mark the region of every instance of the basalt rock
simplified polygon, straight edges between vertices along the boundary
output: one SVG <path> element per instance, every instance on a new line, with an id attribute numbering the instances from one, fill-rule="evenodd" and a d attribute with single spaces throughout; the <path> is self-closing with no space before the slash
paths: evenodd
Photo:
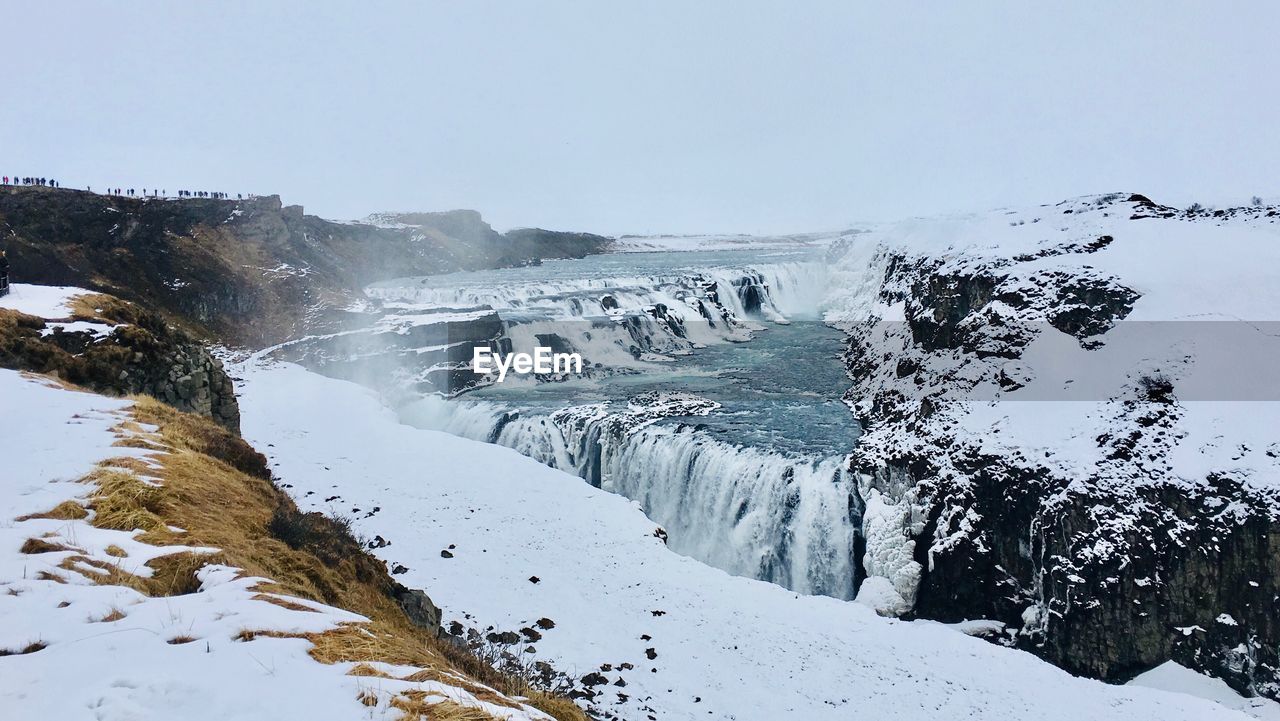
<path id="1" fill-rule="evenodd" d="M 207 348 L 188 334 L 167 324 L 159 315 L 106 296 L 96 296 L 97 315 L 76 318 L 93 322 L 95 329 L 80 331 L 52 320 L 0 310 L 0 367 L 50 374 L 101 393 L 117 395 L 146 394 L 181 410 L 207 417 L 238 434 L 240 415 L 232 381 L 219 360 L 211 355 Z"/>

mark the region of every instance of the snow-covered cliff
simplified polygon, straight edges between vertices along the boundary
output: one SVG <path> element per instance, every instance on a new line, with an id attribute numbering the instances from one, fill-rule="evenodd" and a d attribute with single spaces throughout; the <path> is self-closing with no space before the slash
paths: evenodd
<path id="1" fill-rule="evenodd" d="M 867 428 L 854 457 L 866 508 L 863 598 L 888 613 L 954 620 L 996 618 L 1007 625 L 993 634 L 1078 673 L 1115 680 L 1130 677 L 1170 658 L 1221 677 L 1242 691 L 1276 697 L 1280 551 L 1271 540 L 1280 529 L 1280 390 L 1274 360 L 1280 356 L 1280 228 L 1275 207 L 1178 211 L 1138 195 L 1114 194 L 990 214 L 900 223 L 858 237 L 846 245 L 836 271 L 833 320 L 852 334 L 847 359 L 854 385 L 846 397 Z"/>

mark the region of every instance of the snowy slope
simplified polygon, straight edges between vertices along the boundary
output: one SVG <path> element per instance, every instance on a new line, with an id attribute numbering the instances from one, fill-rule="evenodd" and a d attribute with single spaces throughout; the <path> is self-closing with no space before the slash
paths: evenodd
<path id="1" fill-rule="evenodd" d="M 1177 692 L 1212 700 L 1227 707 L 1244 711 L 1263 721 L 1280 721 L 1280 705 L 1265 698 L 1243 698 L 1221 680 L 1205 676 L 1174 662 L 1169 661 L 1134 678 L 1129 685 Z"/>
<path id="2" fill-rule="evenodd" d="M 7 719 L 92 719 L 99 721 L 159 719 L 256 721 L 265 717 L 320 719 L 399 718 L 401 713 L 388 705 L 394 693 L 425 691 L 427 702 L 444 699 L 487 710 L 497 718 L 546 719 L 541 713 L 494 706 L 459 688 L 432 681 L 418 683 L 347 675 L 354 664 L 322 665 L 307 655 L 312 643 L 304 639 L 259 637 L 247 642 L 236 638 L 241 632 L 318 633 L 363 620 L 361 616 L 300 599 L 288 599 L 293 609 L 267 602 L 255 588 L 265 579 L 242 576 L 236 568 L 210 563 L 196 573 L 201 585 L 198 593 L 151 597 L 125 586 L 91 582 L 113 568 L 148 579 L 153 572 L 145 563 L 168 554 L 217 550 L 150 545 L 137 540 L 136 533 L 94 527 L 92 511 L 81 521 L 66 512 L 38 518 L 63 504 L 81 505 L 94 486 L 81 480 L 103 460 L 127 458 L 156 470 L 164 455 L 118 445 L 121 438 L 147 436 L 151 427 L 122 428 L 130 419 L 130 402 L 67 389 L 48 379 L 0 369 L 0 717 Z M 65 293 L 58 289 L 21 295 L 22 310 L 60 313 Z M 372 707 L 360 699 L 378 700 Z"/>
<path id="3" fill-rule="evenodd" d="M 860 604 L 794 594 L 779 587 L 726 574 L 670 552 L 655 535 L 655 526 L 630 502 L 505 449 L 401 425 L 372 392 L 346 382 L 320 377 L 293 365 L 250 362 L 241 367 L 245 435 L 264 451 L 302 507 L 349 515 L 408 585 L 424 587 L 445 610 L 445 619 L 484 630 L 515 631 L 549 618 L 555 625 L 532 644 L 536 656 L 579 678 L 596 671 L 594 708 L 629 719 L 771 719 L 775 718 L 911 720 L 960 719 L 1157 719 L 1161 721 L 1248 718 L 1211 702 L 1144 689 L 1116 687 L 1073 677 L 1024 653 L 998 647 L 938 624 L 884 619 Z"/>
<path id="4" fill-rule="evenodd" d="M 333 610 L 304 614 L 252 599 L 248 588 L 259 579 L 235 579 L 235 569 L 212 566 L 203 571 L 204 593 L 153 599 L 125 587 L 92 584 L 80 574 L 57 567 L 71 552 L 24 555 L 17 550 L 28 538 L 47 536 L 45 540 L 75 547 L 94 560 L 119 563 L 133 573 L 146 573 L 145 561 L 183 547 L 159 548 L 134 541 L 131 533 L 98 529 L 85 521 L 45 519 L 13 520 L 83 496 L 88 489 L 76 480 L 105 458 L 142 455 L 137 450 L 115 447 L 114 427 L 125 419 L 126 402 L 62 389 L 46 381 L 0 370 L 0 519 L 0 647 L 13 653 L 37 642 L 47 647 L 32 653 L 0 657 L 0 703 L 7 718 L 118 719 L 158 718 L 211 719 L 258 719 L 265 701 L 293 697 L 296 710 L 313 718 L 355 718 L 363 709 L 356 701 L 355 679 L 343 676 L 346 669 L 321 665 L 308 658 L 304 640 L 237 643 L 232 638 L 241 629 L 255 627 L 318 631 L 355 617 Z M 129 554 L 120 560 L 105 551 L 112 544 Z M 167 642 L 183 635 L 200 641 L 176 645 Z M 124 614 L 119 620 L 103 621 L 116 610 Z M 42 573 L 57 577 L 61 582 L 39 577 Z"/>

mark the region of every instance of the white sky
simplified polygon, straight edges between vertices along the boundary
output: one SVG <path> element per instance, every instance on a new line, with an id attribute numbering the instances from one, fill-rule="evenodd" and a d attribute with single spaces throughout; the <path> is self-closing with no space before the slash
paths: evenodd
<path id="1" fill-rule="evenodd" d="M 43 174 L 75 187 L 116 185 L 274 193 L 328 218 L 355 218 L 374 211 L 475 208 L 499 228 L 524 225 L 603 232 L 772 232 L 837 228 L 867 220 L 1037 202 L 1112 190 L 1145 192 L 1158 201 L 1224 203 L 1280 194 L 1280 3 L 1270 2 L 928 2 L 589 2 L 456 0 L 452 2 L 298 3 L 6 2 L 0 9 L 0 174 Z"/>

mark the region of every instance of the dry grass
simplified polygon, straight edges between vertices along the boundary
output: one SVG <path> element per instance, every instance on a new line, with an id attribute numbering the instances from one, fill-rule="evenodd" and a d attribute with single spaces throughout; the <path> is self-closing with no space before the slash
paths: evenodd
<path id="1" fill-rule="evenodd" d="M 121 609 L 113 606 L 109 612 L 103 616 L 92 620 L 92 622 L 105 623 L 114 622 L 122 619 L 126 617 L 126 615 Z"/>
<path id="2" fill-rule="evenodd" d="M 180 645 L 193 642 L 198 639 L 191 636 L 185 635 L 179 635 L 167 640 L 167 643 L 171 645 Z"/>
<path id="3" fill-rule="evenodd" d="M 389 674 L 384 672 L 364 663 L 361 663 L 354 666 L 348 673 L 348 675 L 361 677 L 394 678 Z"/>
<path id="4" fill-rule="evenodd" d="M 103 467 L 90 474 L 85 480 L 98 486 L 90 498 L 90 507 L 97 513 L 92 524 L 97 527 L 124 531 L 141 530 L 149 532 L 167 531 L 167 525 L 159 516 L 161 491 L 159 486 L 145 482 L 132 473 Z"/>
<path id="5" fill-rule="evenodd" d="M 107 555 L 118 558 L 124 558 L 128 556 L 128 554 L 124 549 L 119 546 L 114 544 L 110 544 L 103 550 Z"/>
<path id="6" fill-rule="evenodd" d="M 394 698 L 390 705 L 403 713 L 400 721 L 417 721 L 424 718 L 430 721 L 493 721 L 495 717 L 479 708 L 464 706 L 450 700 L 428 701 L 425 694 L 412 691 Z"/>
<path id="7" fill-rule="evenodd" d="M 314 608 L 295 602 L 289 600 L 283 597 L 259 593 L 254 596 L 252 600 L 258 600 L 273 604 L 290 610 L 302 612 L 318 612 Z"/>
<path id="8" fill-rule="evenodd" d="M 72 312 L 71 317 L 76 320 L 93 321 L 115 323 L 128 322 L 138 314 L 137 307 L 113 296 L 102 294 L 88 293 L 74 297 L 69 304 Z"/>
<path id="9" fill-rule="evenodd" d="M 18 655 L 23 655 L 37 652 L 47 647 L 47 644 L 41 641 L 36 641 L 14 650 L 0 649 L 0 657 Z"/>
<path id="10" fill-rule="evenodd" d="M 20 553 L 27 554 L 39 554 L 53 552 L 71 551 L 76 550 L 58 543 L 51 543 L 42 539 L 32 538 L 28 538 L 19 549 Z"/>
<path id="11" fill-rule="evenodd" d="M 570 699 L 560 696 L 556 696 L 538 691 L 529 694 L 527 698 L 530 705 L 560 721 L 588 721 L 587 715 Z"/>
<path id="12" fill-rule="evenodd" d="M 97 581 L 127 586 L 156 597 L 198 591 L 195 573 L 206 563 L 217 562 L 240 568 L 245 575 L 273 579 L 258 590 L 337 606 L 369 618 L 370 623 L 346 624 L 325 633 L 303 635 L 313 644 L 310 654 L 321 663 L 354 662 L 359 675 L 381 675 L 370 663 L 406 665 L 420 669 L 410 679 L 439 681 L 463 689 L 485 702 L 511 707 L 518 706 L 508 695 L 528 696 L 528 703 L 564 721 L 586 721 L 586 716 L 569 700 L 539 693 L 517 679 L 496 672 L 473 655 L 435 637 L 434 630 L 413 625 L 390 594 L 395 585 L 381 562 L 368 555 L 343 525 L 315 514 L 301 514 L 291 500 L 272 484 L 265 459 L 240 439 L 208 420 L 180 412 L 148 397 L 135 397 L 135 421 L 160 428 L 150 435 L 135 423 L 126 423 L 119 445 L 153 451 L 159 469 L 133 457 L 107 460 L 85 480 L 96 485 L 89 499 L 94 526 L 124 530 L 142 529 L 139 540 L 162 546 L 178 544 L 218 548 L 218 554 L 203 555 L 186 552 L 164 556 L 147 563 L 155 571 L 151 578 L 137 577 L 112 564 L 78 555 L 67 558 L 62 567 Z M 419 711 L 410 697 L 397 695 L 406 718 L 490 719 L 456 703 L 427 705 Z M 281 519 L 307 530 L 305 541 L 292 547 L 272 532 Z M 300 611 L 314 610 L 286 599 L 260 594 L 256 599 Z M 238 636 L 241 640 L 286 635 L 245 629 Z M 161 478 L 159 484 L 146 483 L 139 475 Z M 182 534 L 169 531 L 170 525 L 183 529 Z"/>
<path id="13" fill-rule="evenodd" d="M 14 519 L 18 522 L 39 519 L 70 520 L 79 520 L 88 517 L 88 511 L 79 502 L 68 500 L 59 504 L 49 511 L 42 513 L 25 515 Z"/>

